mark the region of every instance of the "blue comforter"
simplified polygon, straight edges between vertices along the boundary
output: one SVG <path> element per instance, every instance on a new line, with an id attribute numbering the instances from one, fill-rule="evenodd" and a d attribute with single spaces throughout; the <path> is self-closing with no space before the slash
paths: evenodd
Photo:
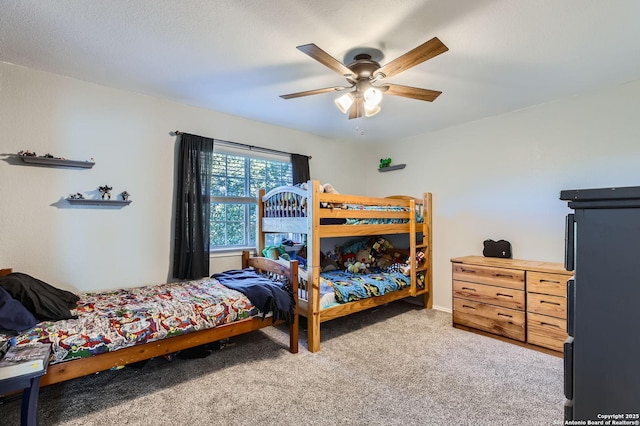
<path id="1" fill-rule="evenodd" d="M 272 312 L 274 321 L 279 320 L 291 321 L 294 310 L 294 304 L 291 293 L 285 288 L 284 284 L 272 281 L 266 277 L 259 274 L 253 269 L 249 268 L 240 270 L 232 270 L 217 274 L 211 276 L 216 279 L 223 285 L 227 287 L 238 291 L 246 295 L 254 306 L 256 306 L 265 316 L 267 312 Z"/>

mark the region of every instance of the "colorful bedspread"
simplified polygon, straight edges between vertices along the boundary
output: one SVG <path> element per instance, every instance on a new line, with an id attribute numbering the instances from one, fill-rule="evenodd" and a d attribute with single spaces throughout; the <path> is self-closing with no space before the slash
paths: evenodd
<path id="1" fill-rule="evenodd" d="M 392 224 L 409 223 L 408 219 L 378 218 L 346 218 L 345 224 L 351 225 L 368 224 Z M 396 211 L 404 212 L 409 211 L 409 208 L 398 206 L 366 206 L 354 204 L 343 204 L 341 209 L 352 210 L 383 211 L 383 212 Z M 423 215 L 418 211 L 416 211 L 416 222 L 421 224 L 424 220 Z"/>
<path id="2" fill-rule="evenodd" d="M 410 286 L 410 278 L 398 272 L 383 272 L 368 274 L 356 274 L 345 271 L 336 271 L 321 272 L 321 285 L 328 285 L 333 288 L 337 302 L 342 303 L 358 300 L 381 295 Z"/>
<path id="3" fill-rule="evenodd" d="M 215 279 L 208 278 L 200 280 L 124 289 L 109 292 L 81 294 L 76 309 L 71 311 L 78 318 L 52 322 L 41 322 L 29 331 L 15 337 L 15 344 L 24 344 L 35 341 L 53 344 L 53 363 L 89 356 L 208 328 L 246 318 L 259 313 L 246 296 L 239 292 L 223 286 Z"/>

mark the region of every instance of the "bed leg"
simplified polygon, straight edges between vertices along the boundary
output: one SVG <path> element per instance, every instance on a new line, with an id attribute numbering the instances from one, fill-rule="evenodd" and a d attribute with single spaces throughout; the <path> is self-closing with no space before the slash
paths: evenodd
<path id="1" fill-rule="evenodd" d="M 297 315 L 295 315 L 294 319 L 289 327 L 290 341 L 290 347 L 289 351 L 294 354 L 298 353 L 298 342 L 299 338 L 298 334 L 299 330 L 299 320 Z"/>
<path id="2" fill-rule="evenodd" d="M 424 307 L 427 309 L 432 309 L 432 292 L 430 291 L 424 294 Z"/>
<path id="3" fill-rule="evenodd" d="M 318 352 L 320 349 L 320 322 L 319 315 L 320 314 L 316 313 L 310 316 L 312 317 L 308 319 L 307 323 L 308 333 L 307 339 L 308 345 L 308 350 L 311 352 Z"/>

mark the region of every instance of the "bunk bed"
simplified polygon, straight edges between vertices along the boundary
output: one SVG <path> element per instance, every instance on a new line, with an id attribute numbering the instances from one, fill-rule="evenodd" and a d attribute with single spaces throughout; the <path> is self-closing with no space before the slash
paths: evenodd
<path id="1" fill-rule="evenodd" d="M 431 193 L 424 193 L 422 197 L 394 196 L 379 198 L 323 192 L 323 187 L 318 181 L 312 180 L 306 183 L 306 189 L 296 186 L 286 186 L 275 188 L 267 193 L 263 190 L 259 192 L 258 213 L 258 244 L 261 251 L 265 248 L 265 236 L 270 233 L 285 233 L 306 234 L 306 269 L 300 272 L 299 303 L 299 314 L 307 318 L 308 350 L 314 353 L 320 349 L 320 323 L 411 296 L 421 298 L 425 308 L 431 308 L 433 296 L 432 285 L 432 253 L 431 214 L 432 198 Z M 336 237 L 358 237 L 391 235 L 406 234 L 409 240 L 407 253 L 408 261 L 408 284 L 395 291 L 343 303 L 324 303 L 327 286 L 321 274 L 321 239 Z"/>
<path id="2" fill-rule="evenodd" d="M 220 279 L 213 278 L 99 293 L 81 294 L 76 308 L 70 312 L 78 318 L 52 322 L 42 321 L 31 329 L 12 337 L 13 344 L 52 343 L 52 357 L 40 386 L 52 384 L 161 356 L 169 358 L 177 352 L 271 326 L 288 322 L 290 338 L 289 351 L 296 354 L 298 350 L 298 275 L 297 261 L 285 265 L 262 257 L 250 257 L 248 252 L 243 252 L 242 259 L 243 270 L 216 275 Z M 256 276 L 252 282 L 244 282 L 250 286 L 264 286 L 265 280 L 287 290 L 289 303 L 286 307 L 288 314 L 277 315 L 273 312 L 262 312 L 243 294 L 224 284 L 222 275 L 227 279 L 235 273 L 245 273 L 244 278 Z M 114 336 L 122 341 L 119 347 L 104 345 L 112 342 Z M 97 323 L 110 323 L 106 329 L 99 329 L 98 324 L 91 324 L 92 318 Z M 75 331 L 65 336 L 65 326 Z M 149 331 L 164 332 L 145 336 Z M 168 312 L 161 312 L 162 307 L 170 307 Z M 143 322 L 148 324 L 144 327 L 138 326 Z M 91 317 L 84 310 L 92 311 Z M 56 334 L 47 334 L 54 329 Z"/>

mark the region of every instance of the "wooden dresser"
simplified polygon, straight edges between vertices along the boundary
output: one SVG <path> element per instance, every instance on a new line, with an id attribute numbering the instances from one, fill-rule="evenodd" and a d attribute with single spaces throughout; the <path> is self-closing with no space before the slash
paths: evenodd
<path id="1" fill-rule="evenodd" d="M 558 263 L 510 259 L 490 258 L 479 256 L 466 256 L 452 259 L 453 317 L 453 325 L 465 327 L 505 337 L 512 340 L 542 347 L 561 352 L 567 335 L 566 328 L 566 282 L 573 274 L 565 270 L 563 264 Z"/>

